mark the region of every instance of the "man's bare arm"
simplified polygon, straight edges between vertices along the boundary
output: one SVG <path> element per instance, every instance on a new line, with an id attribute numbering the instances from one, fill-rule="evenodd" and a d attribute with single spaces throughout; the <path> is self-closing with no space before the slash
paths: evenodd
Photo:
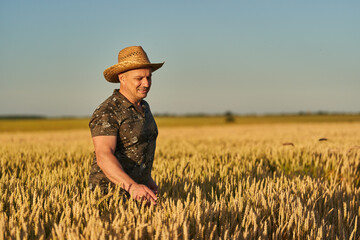
<path id="1" fill-rule="evenodd" d="M 96 157 L 98 166 L 100 167 L 106 176 L 111 181 L 116 184 L 118 184 L 127 191 L 128 191 L 133 198 L 138 200 L 145 199 L 154 203 L 157 198 L 155 194 L 147 187 L 145 185 L 137 184 L 123 169 L 121 165 L 117 159 L 114 154 L 116 146 L 116 136 L 97 136 L 92 138 L 95 150 Z"/>

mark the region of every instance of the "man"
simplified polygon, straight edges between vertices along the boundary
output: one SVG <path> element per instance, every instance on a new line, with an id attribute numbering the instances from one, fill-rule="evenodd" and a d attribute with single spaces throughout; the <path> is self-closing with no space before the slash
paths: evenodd
<path id="1" fill-rule="evenodd" d="M 158 187 L 151 176 L 151 171 L 153 163 L 157 136 L 158 132 L 156 124 L 147 102 L 143 100 L 147 95 L 150 89 L 152 73 L 163 65 L 163 63 L 151 63 L 142 47 L 138 46 L 134 46 L 125 48 L 119 52 L 117 64 L 112 66 L 104 71 L 104 76 L 107 81 L 115 83 L 120 83 L 120 89 L 115 89 L 112 95 L 103 102 L 94 112 L 90 121 L 89 125 L 95 150 L 94 160 L 92 164 L 89 179 L 89 187 L 93 190 L 98 185 L 103 193 L 107 195 L 109 187 L 118 185 L 134 199 L 139 200 L 144 200 L 150 203 L 156 204 Z"/>

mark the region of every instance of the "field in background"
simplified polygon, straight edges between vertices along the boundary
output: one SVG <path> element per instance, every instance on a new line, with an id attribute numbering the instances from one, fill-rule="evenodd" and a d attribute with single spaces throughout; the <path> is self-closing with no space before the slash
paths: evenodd
<path id="1" fill-rule="evenodd" d="M 360 123 L 356 117 L 342 122 L 335 118 L 330 122 L 316 123 L 322 116 L 312 120 L 300 117 L 296 118 L 269 118 L 267 122 L 259 118 L 236 119 L 235 124 L 225 124 L 224 118 L 188 118 L 158 118 L 159 132 L 153 175 L 161 190 L 158 205 L 146 208 L 131 201 L 123 205 L 117 192 L 103 198 L 98 191 L 90 192 L 87 186 L 89 168 L 92 160 L 93 148 L 87 126 L 88 119 L 76 120 L 37 120 L 24 125 L 1 121 L 1 126 L 6 126 L 7 132 L 0 133 L 0 239 L 16 238 L 107 239 L 206 239 L 360 239 Z M 54 129 L 48 132 L 38 130 Z"/>
<path id="2" fill-rule="evenodd" d="M 0 120 L 0 132 L 29 131 L 38 131 L 61 130 L 84 129 L 88 129 L 89 118 L 71 118 L 69 119 L 30 119 Z M 292 123 L 331 122 L 360 122 L 360 115 L 283 115 L 285 116 L 277 115 L 272 116 L 248 116 L 234 117 L 234 122 L 231 122 L 231 124 L 248 124 L 271 123 Z M 212 126 L 229 124 L 226 120 L 226 117 L 218 116 L 216 117 L 156 117 L 156 121 L 159 127 L 192 126 Z"/>

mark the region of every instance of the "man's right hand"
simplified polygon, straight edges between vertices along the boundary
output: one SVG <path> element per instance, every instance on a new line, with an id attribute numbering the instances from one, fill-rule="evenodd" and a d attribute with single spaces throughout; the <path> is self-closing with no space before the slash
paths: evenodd
<path id="1" fill-rule="evenodd" d="M 144 201 L 145 200 L 150 203 L 150 202 L 155 205 L 156 205 L 156 202 L 157 198 L 153 191 L 146 186 L 141 184 L 137 184 L 135 183 L 130 185 L 128 191 L 131 197 L 136 200 L 140 201 Z"/>

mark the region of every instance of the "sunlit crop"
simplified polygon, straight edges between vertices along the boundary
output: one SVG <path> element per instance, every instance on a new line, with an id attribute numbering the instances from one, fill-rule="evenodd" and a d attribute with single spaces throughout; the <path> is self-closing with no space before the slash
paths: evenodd
<path id="1" fill-rule="evenodd" d="M 360 239 L 360 123 L 288 123 L 284 124 L 267 124 L 184 127 L 160 127 L 153 176 L 161 189 L 157 206 L 146 207 L 133 201 L 123 202 L 116 190 L 104 197 L 98 190 L 91 192 L 87 187 L 88 176 L 93 150 L 89 130 L 0 133 L 0 239 L 48 239 L 248 239 Z"/>

